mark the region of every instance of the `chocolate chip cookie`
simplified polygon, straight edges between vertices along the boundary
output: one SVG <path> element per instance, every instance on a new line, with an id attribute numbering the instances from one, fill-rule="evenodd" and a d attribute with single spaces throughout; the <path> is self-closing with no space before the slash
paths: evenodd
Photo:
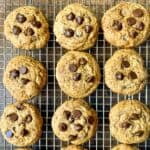
<path id="1" fill-rule="evenodd" d="M 141 57 L 137 52 L 131 49 L 122 49 L 117 51 L 116 51 L 106 63 L 104 68 L 105 72 L 105 80 L 106 84 L 113 92 L 125 95 L 133 95 L 141 91 L 144 87 L 146 83 L 147 79 L 147 72 L 145 68 L 144 69 L 143 61 Z"/>
<path id="2" fill-rule="evenodd" d="M 149 137 L 150 125 L 150 111 L 147 106 L 140 102 L 141 101 L 133 100 L 124 100 L 115 105 L 110 111 L 109 117 L 110 123 L 110 131 L 112 136 L 116 138 L 119 142 L 123 143 L 128 144 L 140 143 L 144 141 Z"/>
<path id="3" fill-rule="evenodd" d="M 12 144 L 18 146 L 26 146 L 34 144 L 40 137 L 42 132 L 42 128 L 43 122 L 42 118 L 39 112 L 36 107 L 31 104 L 25 103 L 13 103 L 15 104 L 10 104 L 6 106 L 0 120 L 1 126 L 0 126 L 2 134 L 7 141 Z"/>
<path id="4" fill-rule="evenodd" d="M 56 77 L 58 81 L 58 83 L 60 87 L 65 93 L 71 97 L 76 98 L 82 98 L 87 96 L 91 94 L 97 87 L 100 81 L 100 73 L 99 66 L 95 60 L 91 55 L 87 53 L 74 51 L 70 51 L 61 57 L 57 65 L 56 70 Z"/>
<path id="5" fill-rule="evenodd" d="M 104 15 L 102 19 L 102 26 L 106 40 L 112 44 L 113 45 L 118 47 L 122 47 L 126 48 L 135 47 L 137 46 L 147 39 L 150 34 L 150 15 L 148 11 L 144 7 L 137 3 L 126 2 L 122 2 L 108 10 Z"/>
<path id="6" fill-rule="evenodd" d="M 75 145 L 69 145 L 66 147 L 61 148 L 61 150 L 88 150 L 83 148 L 83 147 Z"/>
<path id="7" fill-rule="evenodd" d="M 54 25 L 54 33 L 56 37 L 56 41 L 63 47 L 68 50 L 83 50 L 87 49 L 91 47 L 95 44 L 98 34 L 99 26 L 98 21 L 94 14 L 86 7 L 80 4 L 76 3 L 66 6 L 62 11 L 60 11 L 56 17 L 56 19 Z"/>
<path id="8" fill-rule="evenodd" d="M 47 80 L 47 72 L 46 70 L 41 63 L 31 57 L 27 56 L 16 56 L 9 61 L 6 67 L 6 69 L 3 76 L 3 83 L 6 87 L 12 96 L 18 101 L 23 101 L 28 100 L 34 97 L 35 96 L 37 96 L 45 85 Z"/>
<path id="9" fill-rule="evenodd" d="M 43 15 L 43 14 L 39 9 L 32 6 L 22 6 L 24 7 L 20 7 L 12 11 L 7 17 L 4 23 L 4 33 L 7 39 L 10 40 L 13 45 L 17 48 L 28 50 L 42 48 L 46 45 L 49 39 L 49 26 L 47 22 L 47 21 Z"/>
<path id="10" fill-rule="evenodd" d="M 114 147 L 113 148 L 112 150 L 140 150 L 138 148 L 132 145 L 122 144 L 120 144 Z"/>
<path id="11" fill-rule="evenodd" d="M 85 101 L 81 99 L 76 99 L 78 100 L 70 100 L 66 101 L 59 107 L 57 109 L 52 118 L 52 126 L 53 130 L 57 137 L 64 141 L 70 142 L 72 144 L 79 145 L 83 143 L 88 141 L 95 133 L 96 132 L 97 124 L 98 120 L 97 115 L 94 109 L 90 108 L 90 107 Z"/>

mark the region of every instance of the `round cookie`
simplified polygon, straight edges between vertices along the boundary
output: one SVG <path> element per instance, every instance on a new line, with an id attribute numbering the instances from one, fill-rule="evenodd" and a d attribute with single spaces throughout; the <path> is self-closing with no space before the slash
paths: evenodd
<path id="1" fill-rule="evenodd" d="M 122 144 L 118 144 L 117 146 L 113 147 L 113 149 L 111 150 L 140 150 L 138 148 L 132 145 Z"/>
<path id="2" fill-rule="evenodd" d="M 87 96 L 91 94 L 97 87 L 100 81 L 100 71 L 99 66 L 93 57 L 89 54 L 88 53 L 71 51 L 62 56 L 59 61 L 56 68 L 56 77 L 58 81 L 58 83 L 60 87 L 65 93 L 71 97 L 76 98 L 82 98 Z"/>
<path id="3" fill-rule="evenodd" d="M 25 103 L 13 103 L 15 104 L 10 104 L 6 106 L 0 120 L 1 126 L 0 126 L 2 134 L 7 141 L 12 144 L 18 146 L 26 146 L 34 144 L 36 142 L 37 142 L 41 135 L 42 131 L 43 120 L 39 112 L 36 107 L 31 104 Z"/>
<path id="4" fill-rule="evenodd" d="M 105 80 L 106 84 L 113 92 L 125 95 L 133 95 L 141 91 L 144 87 L 146 83 L 147 79 L 147 72 L 145 68 L 144 67 L 143 61 L 141 57 L 137 52 L 131 49 L 123 49 L 116 51 L 113 55 L 106 63 L 104 68 L 105 72 Z"/>
<path id="5" fill-rule="evenodd" d="M 96 113 L 94 109 L 90 108 L 90 106 L 84 100 L 80 99 L 75 99 L 77 100 L 71 100 L 65 101 L 62 105 L 58 107 L 52 118 L 52 128 L 55 135 L 63 141 L 69 142 L 72 144 L 78 145 L 83 144 L 83 143 L 88 141 L 96 132 L 97 125 L 98 121 L 98 118 Z"/>
<path id="6" fill-rule="evenodd" d="M 129 144 L 139 143 L 143 142 L 149 137 L 150 125 L 150 111 L 147 106 L 140 102 L 141 101 L 133 100 L 124 100 L 115 105 L 110 111 L 109 117 L 110 123 L 110 131 L 112 136 L 116 138 L 116 140 L 122 143 Z"/>
<path id="7" fill-rule="evenodd" d="M 61 150 L 88 150 L 83 148 L 83 147 L 75 145 L 69 145 L 66 147 L 61 148 Z"/>
<path id="8" fill-rule="evenodd" d="M 76 3 L 66 6 L 62 11 L 60 11 L 56 17 L 56 19 L 54 25 L 54 33 L 56 37 L 56 41 L 63 47 L 66 49 L 71 50 L 76 50 L 80 51 L 81 50 L 85 50 L 91 47 L 95 44 L 96 41 L 98 36 L 99 26 L 98 21 L 94 14 L 86 7 L 80 4 Z"/>
<path id="9" fill-rule="evenodd" d="M 16 56 L 9 61 L 6 67 L 6 69 L 3 76 L 3 83 L 6 87 L 10 93 L 16 100 L 21 101 L 29 100 L 35 96 L 37 96 L 45 85 L 47 80 L 47 74 L 46 70 L 43 66 L 39 61 L 35 60 L 31 57 L 27 56 Z"/>
<path id="10" fill-rule="evenodd" d="M 49 39 L 49 26 L 46 19 L 43 15 L 43 14 L 39 9 L 32 6 L 22 6 L 24 7 L 20 7 L 12 11 L 7 17 L 4 23 L 4 33 L 7 39 L 10 40 L 13 45 L 17 48 L 23 49 L 26 50 L 36 49 L 43 48 L 47 43 Z"/>
<path id="11" fill-rule="evenodd" d="M 135 47 L 139 45 L 144 41 L 147 39 L 150 34 L 150 15 L 148 11 L 144 7 L 137 3 L 125 2 L 121 2 L 107 11 L 104 15 L 102 19 L 102 26 L 106 40 L 113 45 L 118 47 L 122 47 L 126 48 Z"/>

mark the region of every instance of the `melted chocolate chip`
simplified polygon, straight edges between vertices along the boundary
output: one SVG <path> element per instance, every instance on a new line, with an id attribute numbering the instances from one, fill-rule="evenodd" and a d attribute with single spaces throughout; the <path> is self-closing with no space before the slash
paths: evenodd
<path id="1" fill-rule="evenodd" d="M 66 16 L 67 20 L 74 20 L 75 18 L 75 14 L 71 12 L 71 13 Z"/>
<path id="2" fill-rule="evenodd" d="M 122 30 L 122 23 L 120 21 L 116 20 L 114 20 L 112 26 L 114 30 L 118 31 Z"/>
<path id="3" fill-rule="evenodd" d="M 72 72 L 76 72 L 78 68 L 79 67 L 75 64 L 70 64 L 69 67 L 69 71 Z"/>
<path id="4" fill-rule="evenodd" d="M 81 73 L 74 73 L 73 76 L 72 80 L 73 79 L 75 81 L 79 81 L 81 78 Z"/>
<path id="5" fill-rule="evenodd" d="M 130 31 L 129 34 L 130 37 L 134 39 L 135 38 L 138 36 L 138 32 L 134 31 Z"/>
<path id="6" fill-rule="evenodd" d="M 132 113 L 134 114 L 130 114 L 132 115 L 128 118 L 131 120 L 136 120 L 140 119 L 141 115 L 136 113 Z"/>
<path id="7" fill-rule="evenodd" d="M 88 118 L 88 122 L 89 124 L 93 124 L 95 120 L 93 116 L 89 116 Z"/>
<path id="8" fill-rule="evenodd" d="M 123 80 L 124 76 L 123 73 L 119 72 L 116 72 L 115 76 L 116 78 L 116 80 Z"/>
<path id="9" fill-rule="evenodd" d="M 60 123 L 59 126 L 60 131 L 65 132 L 66 131 L 68 127 L 67 128 L 67 124 L 63 123 Z"/>
<path id="10" fill-rule="evenodd" d="M 139 8 L 138 8 L 134 10 L 133 11 L 133 15 L 136 17 L 142 17 L 144 14 L 143 10 Z"/>
<path id="11" fill-rule="evenodd" d="M 16 20 L 20 23 L 24 23 L 26 21 L 26 17 L 22 14 L 18 13 L 16 17 Z"/>
<path id="12" fill-rule="evenodd" d="M 84 128 L 83 127 L 81 124 L 75 124 L 74 126 L 75 130 L 80 131 Z"/>
<path id="13" fill-rule="evenodd" d="M 23 110 L 25 109 L 23 108 L 25 108 L 23 104 L 17 104 L 16 108 L 20 111 Z"/>
<path id="14" fill-rule="evenodd" d="M 135 136 L 139 136 L 139 137 L 143 136 L 144 132 L 145 131 L 140 130 L 134 133 Z"/>
<path id="15" fill-rule="evenodd" d="M 122 128 L 125 128 L 126 129 L 130 127 L 132 125 L 128 122 L 124 122 L 120 124 L 121 129 Z"/>
<path id="16" fill-rule="evenodd" d="M 135 80 L 133 79 L 137 79 L 137 74 L 135 72 L 131 71 L 128 75 L 129 78 Z"/>
<path id="17" fill-rule="evenodd" d="M 86 80 L 86 82 L 91 83 L 89 82 L 94 82 L 95 78 L 94 76 L 89 76 Z"/>
<path id="18" fill-rule="evenodd" d="M 28 27 L 24 32 L 25 35 L 28 36 L 32 36 L 34 33 L 33 29 Z"/>
<path id="19" fill-rule="evenodd" d="M 14 136 L 13 132 L 11 130 L 7 130 L 9 131 L 5 131 L 7 132 L 5 133 L 7 138 L 10 138 Z"/>
<path id="20" fill-rule="evenodd" d="M 10 73 L 10 77 L 14 79 L 18 77 L 19 77 L 19 71 L 15 69 L 13 70 L 11 70 Z"/>
<path id="21" fill-rule="evenodd" d="M 21 82 L 24 86 L 25 85 L 29 82 L 30 82 L 30 80 L 25 78 L 21 78 Z"/>
<path id="22" fill-rule="evenodd" d="M 130 64 L 128 61 L 124 60 L 123 60 L 121 64 L 121 68 L 127 68 L 131 65 Z"/>
<path id="23" fill-rule="evenodd" d="M 22 32 L 21 28 L 17 26 L 13 26 L 13 34 L 18 35 Z"/>
<path id="24" fill-rule="evenodd" d="M 67 37 L 73 37 L 74 35 L 74 31 L 71 29 L 65 29 L 64 31 L 64 35 Z"/>
<path id="25" fill-rule="evenodd" d="M 41 22 L 39 21 L 33 20 L 31 23 L 34 27 L 39 28 L 42 26 Z"/>
<path id="26" fill-rule="evenodd" d="M 71 116 L 71 112 L 69 111 L 64 111 L 63 113 L 66 119 L 69 120 L 70 116 Z"/>
<path id="27" fill-rule="evenodd" d="M 13 113 L 6 116 L 11 120 L 12 122 L 13 120 L 13 122 L 18 120 L 18 115 L 15 113 Z"/>
<path id="28" fill-rule="evenodd" d="M 24 128 L 21 132 L 22 137 L 23 136 L 27 136 L 29 133 L 29 131 L 25 129 Z"/>
<path id="29" fill-rule="evenodd" d="M 132 17 L 128 17 L 130 18 L 127 18 L 127 23 L 129 26 L 133 26 L 132 25 L 136 24 L 136 19 Z"/>
<path id="30" fill-rule="evenodd" d="M 72 117 L 75 119 L 79 119 L 81 117 L 82 113 L 80 110 L 74 110 L 72 113 Z"/>
<path id="31" fill-rule="evenodd" d="M 86 25 L 85 27 L 85 31 L 86 33 L 90 33 L 93 29 L 93 27 L 89 25 Z"/>
<path id="32" fill-rule="evenodd" d="M 84 19 L 83 17 L 79 16 L 76 17 L 76 22 L 80 25 L 83 23 Z"/>
<path id="33" fill-rule="evenodd" d="M 26 74 L 28 72 L 28 68 L 24 66 L 21 66 L 19 69 L 20 74 Z"/>
<path id="34" fill-rule="evenodd" d="M 69 135 L 68 139 L 69 137 L 69 141 L 73 141 L 77 139 L 77 135 Z"/>
<path id="35" fill-rule="evenodd" d="M 87 64 L 87 60 L 86 59 L 82 57 L 82 58 L 79 59 L 79 63 L 80 65 L 84 65 Z"/>
<path id="36" fill-rule="evenodd" d="M 30 114 L 25 117 L 25 122 L 30 123 L 32 120 L 32 116 Z"/>
<path id="37" fill-rule="evenodd" d="M 143 22 L 138 22 L 135 26 L 136 29 L 140 31 L 144 30 L 145 25 L 144 24 Z"/>

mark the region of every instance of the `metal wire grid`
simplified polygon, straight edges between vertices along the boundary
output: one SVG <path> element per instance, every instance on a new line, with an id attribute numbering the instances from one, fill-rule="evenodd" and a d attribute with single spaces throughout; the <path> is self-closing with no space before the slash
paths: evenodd
<path id="1" fill-rule="evenodd" d="M 51 118 L 55 110 L 62 102 L 68 98 L 60 89 L 55 78 L 55 69 L 58 59 L 66 52 L 55 42 L 55 37 L 52 32 L 52 28 L 55 17 L 60 10 L 65 6 L 70 3 L 77 2 L 82 3 L 90 7 L 96 14 L 99 19 L 106 10 L 114 5 L 120 1 L 118 0 L 0 0 L 0 114 L 6 105 L 15 101 L 14 100 L 3 86 L 2 81 L 3 72 L 5 68 L 7 63 L 13 56 L 20 55 L 29 55 L 36 58 L 44 64 L 48 71 L 48 83 L 39 96 L 35 98 L 32 102 L 38 106 L 41 111 L 44 121 L 43 133 L 41 138 L 37 144 L 33 145 L 33 149 L 40 150 L 60 150 L 60 148 L 63 144 L 53 133 L 51 127 Z M 26 51 L 15 49 L 9 41 L 7 41 L 3 35 L 3 23 L 8 13 L 15 8 L 24 5 L 32 5 L 38 7 L 42 9 L 49 21 L 50 25 L 51 36 L 47 47 L 36 51 Z M 104 78 L 96 91 L 91 96 L 87 97 L 87 100 L 93 108 L 97 111 L 99 118 L 99 124 L 97 132 L 94 138 L 84 145 L 90 150 L 109 150 L 118 143 L 112 138 L 109 132 L 109 128 L 108 115 L 109 111 L 113 104 L 117 103 L 119 100 L 131 98 L 132 99 L 138 99 L 146 104 L 150 104 L 150 94 L 148 94 L 150 91 L 150 84 L 148 83 L 145 88 L 142 92 L 134 96 L 130 97 L 125 97 L 113 93 L 108 89 L 104 83 Z M 99 32 L 99 37 L 95 46 L 96 47 L 91 48 L 88 52 L 95 56 L 97 60 L 100 65 L 102 74 L 103 74 L 103 67 L 106 61 L 112 54 L 116 49 L 105 41 L 103 35 L 102 31 Z M 148 50 L 150 47 L 150 39 L 146 42 L 136 49 L 139 53 L 144 58 L 145 64 L 149 73 L 150 59 L 150 55 Z M 12 150 L 14 147 L 6 142 L 0 134 L 0 150 Z M 150 139 L 144 143 L 140 144 L 139 146 L 141 150 L 150 150 Z M 134 2 L 143 3 L 148 9 L 150 6 L 150 0 L 134 0 Z"/>

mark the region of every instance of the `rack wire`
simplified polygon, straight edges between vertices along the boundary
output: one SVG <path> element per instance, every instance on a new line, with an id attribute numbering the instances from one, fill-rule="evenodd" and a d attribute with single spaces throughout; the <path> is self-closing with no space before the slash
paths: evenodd
<path id="1" fill-rule="evenodd" d="M 48 71 L 48 83 L 46 87 L 42 90 L 41 94 L 32 101 L 36 105 L 38 106 L 41 112 L 44 119 L 43 133 L 41 138 L 38 143 L 32 146 L 34 150 L 60 150 L 60 148 L 63 144 L 53 133 L 51 127 L 51 118 L 55 110 L 62 102 L 68 98 L 60 89 L 57 83 L 55 76 L 55 69 L 58 59 L 66 52 L 55 42 L 55 37 L 52 31 L 54 21 L 57 14 L 65 6 L 70 3 L 77 2 L 82 3 L 88 6 L 95 12 L 99 19 L 107 9 L 115 5 L 120 0 L 0 0 L 0 114 L 2 113 L 4 108 L 7 104 L 15 101 L 4 87 L 2 83 L 3 72 L 5 68 L 7 63 L 13 56 L 20 55 L 29 55 L 37 59 L 43 63 Z M 32 5 L 42 9 L 48 19 L 50 26 L 51 36 L 47 47 L 36 51 L 26 51 L 15 49 L 9 41 L 7 41 L 3 35 L 3 23 L 8 13 L 15 8 L 24 5 Z M 147 84 L 144 90 L 140 93 L 134 96 L 130 97 L 126 97 L 112 93 L 106 86 L 104 83 L 104 79 L 102 77 L 102 82 L 94 93 L 90 96 L 86 98 L 92 107 L 97 111 L 99 118 L 99 123 L 97 132 L 94 138 L 84 145 L 89 150 L 111 150 L 111 146 L 112 147 L 117 144 L 117 141 L 111 137 L 109 130 L 108 114 L 111 107 L 120 100 L 125 99 L 138 99 L 147 105 L 150 104 L 150 83 Z M 96 43 L 95 47 L 91 48 L 88 52 L 95 56 L 97 60 L 100 65 L 102 74 L 103 74 L 103 67 L 106 61 L 112 54 L 116 49 L 104 40 L 103 34 L 101 30 L 100 30 L 98 39 Z M 136 49 L 139 53 L 144 59 L 145 64 L 149 73 L 150 63 L 150 56 L 149 52 L 150 46 L 150 39 Z M 12 150 L 15 148 L 6 142 L 0 134 L 0 150 Z M 144 143 L 139 144 L 140 150 L 150 150 L 150 139 Z M 144 7 L 150 8 L 150 0 L 133 0 L 133 2 L 137 2 L 146 6 Z"/>

